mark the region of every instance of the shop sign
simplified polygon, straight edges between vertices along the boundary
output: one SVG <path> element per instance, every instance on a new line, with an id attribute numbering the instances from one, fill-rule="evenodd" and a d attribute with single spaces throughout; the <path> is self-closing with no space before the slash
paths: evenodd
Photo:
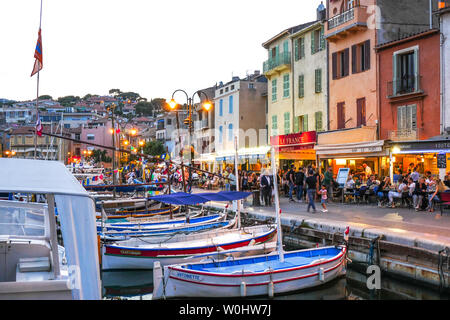
<path id="1" fill-rule="evenodd" d="M 349 168 L 340 168 L 336 179 L 338 184 L 343 188 L 345 185 L 348 179 L 349 174 L 350 170 Z"/>
<path id="2" fill-rule="evenodd" d="M 428 150 L 435 150 L 437 151 L 450 149 L 450 142 L 440 141 L 442 142 L 439 141 L 435 142 L 429 142 L 409 143 L 405 143 L 393 144 L 393 145 L 398 147 L 402 150 L 409 151 L 419 150 L 417 151 Z"/>
<path id="3" fill-rule="evenodd" d="M 437 157 L 437 168 L 440 169 L 447 169 L 447 159 L 446 154 L 438 154 Z"/>
<path id="4" fill-rule="evenodd" d="M 316 131 L 309 131 L 311 132 L 296 133 L 287 135 L 275 136 L 271 137 L 271 145 L 275 147 L 277 151 L 287 152 L 292 151 L 302 150 L 309 149 L 313 149 L 314 145 L 317 141 L 317 135 Z"/>

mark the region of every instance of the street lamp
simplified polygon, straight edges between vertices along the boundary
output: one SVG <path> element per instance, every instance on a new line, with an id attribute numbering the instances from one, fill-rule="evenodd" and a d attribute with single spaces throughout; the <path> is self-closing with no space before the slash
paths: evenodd
<path id="1" fill-rule="evenodd" d="M 172 98 L 168 104 L 172 111 L 176 111 L 178 104 L 175 100 L 174 97 L 177 92 L 182 92 L 186 95 L 188 108 L 188 115 L 187 122 L 189 131 L 188 134 L 188 144 L 191 148 L 192 151 L 191 143 L 192 127 L 193 120 L 192 122 L 192 116 L 193 102 L 196 94 L 202 101 L 201 93 L 207 98 L 202 104 L 202 108 L 207 111 L 211 111 L 213 104 L 209 99 L 206 93 L 200 90 L 194 93 L 190 99 L 189 95 L 185 91 L 181 89 L 177 89 L 172 93 Z M 192 187 L 192 170 L 190 166 L 189 171 L 189 186 Z M 179 131 L 179 123 L 178 112 L 176 113 L 177 121 L 177 127 Z M 179 132 L 179 141 L 181 148 L 181 136 Z M 184 182 L 184 190 L 186 193 L 186 187 Z M 183 153 L 181 153 L 181 160 L 183 157 Z M 192 165 L 192 158 L 189 164 Z M 182 162 L 182 167 L 183 169 L 183 159 Z M 184 177 L 184 170 L 183 173 L 183 179 Z"/>

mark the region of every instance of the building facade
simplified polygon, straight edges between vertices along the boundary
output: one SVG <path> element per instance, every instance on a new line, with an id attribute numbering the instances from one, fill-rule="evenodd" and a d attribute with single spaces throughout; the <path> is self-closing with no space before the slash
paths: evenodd
<path id="1" fill-rule="evenodd" d="M 238 152 L 241 166 L 248 170 L 260 170 L 262 163 L 266 161 L 267 152 L 266 115 L 267 79 L 257 71 L 253 74 L 241 79 L 235 76 L 233 80 L 225 84 L 221 84 L 216 88 L 214 100 L 215 124 L 215 141 L 216 161 L 221 171 L 228 166 L 234 167 L 235 141 L 237 136 Z"/>
<path id="2" fill-rule="evenodd" d="M 327 0 L 327 23 L 325 29 L 325 38 L 328 42 L 329 50 L 328 62 L 329 66 L 329 132 L 319 133 L 318 138 L 317 154 L 320 159 L 320 166 L 322 170 L 332 165 L 335 173 L 342 167 L 348 167 L 357 172 L 362 170 L 362 163 L 366 163 L 379 175 L 389 175 L 389 154 L 384 145 L 384 141 L 380 135 L 380 102 L 378 97 L 379 87 L 378 77 L 382 72 L 374 48 L 380 44 L 396 40 L 400 37 L 413 33 L 418 33 L 430 28 L 430 13 L 428 0 L 399 0 L 394 2 L 385 0 Z M 431 19 L 431 26 L 435 23 L 436 19 Z"/>

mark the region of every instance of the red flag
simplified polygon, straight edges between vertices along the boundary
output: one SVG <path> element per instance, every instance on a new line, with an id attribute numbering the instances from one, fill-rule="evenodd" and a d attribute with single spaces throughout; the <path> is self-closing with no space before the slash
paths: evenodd
<path id="1" fill-rule="evenodd" d="M 42 69 L 43 65 L 42 43 L 41 34 L 41 29 L 39 29 L 38 36 L 37 44 L 36 45 L 34 57 L 36 58 L 35 62 L 32 73 L 31 72 L 31 77 Z"/>

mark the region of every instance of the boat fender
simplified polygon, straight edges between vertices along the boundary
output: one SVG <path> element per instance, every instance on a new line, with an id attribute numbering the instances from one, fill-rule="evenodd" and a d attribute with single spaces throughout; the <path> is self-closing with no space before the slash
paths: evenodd
<path id="1" fill-rule="evenodd" d="M 325 275 L 324 268 L 320 268 L 319 271 L 319 280 L 322 282 L 326 281 L 325 280 Z"/>
<path id="2" fill-rule="evenodd" d="M 247 295 L 247 291 L 246 284 L 245 282 L 241 282 L 240 289 L 241 298 L 242 297 L 246 297 Z"/>
<path id="3" fill-rule="evenodd" d="M 274 285 L 273 281 L 270 281 L 268 284 L 268 296 L 271 298 L 275 297 L 274 296 Z"/>

